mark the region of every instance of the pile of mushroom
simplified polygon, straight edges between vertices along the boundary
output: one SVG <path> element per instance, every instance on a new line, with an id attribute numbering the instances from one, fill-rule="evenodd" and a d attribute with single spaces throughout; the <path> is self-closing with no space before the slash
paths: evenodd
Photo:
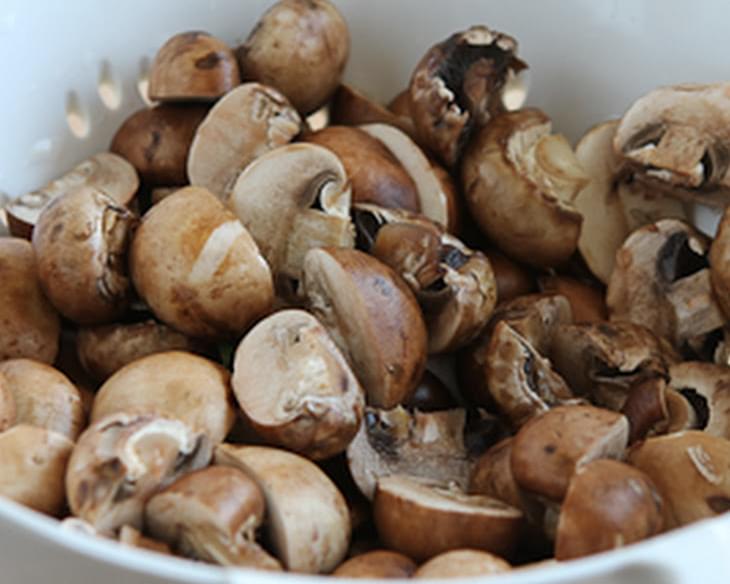
<path id="1" fill-rule="evenodd" d="M 0 237 L 0 495 L 64 521 L 65 526 L 134 546 L 223 565 L 362 578 L 432 578 L 487 575 L 551 558 L 562 561 L 615 549 L 730 509 L 730 210 L 714 239 L 691 226 L 688 200 L 723 207 L 729 201 L 730 93 L 726 84 L 665 87 L 640 98 L 621 118 L 591 128 L 575 147 L 553 129 L 549 115 L 506 98 L 524 68 L 515 38 L 479 25 L 457 33 L 428 49 L 403 91 L 386 107 L 341 82 L 350 49 L 348 26 L 329 0 L 280 0 L 269 9 L 239 48 L 204 32 L 185 32 L 168 39 L 153 61 L 149 90 L 154 105 L 135 112 L 121 124 L 109 147 L 48 184 L 13 201 L 5 210 L 12 236 Z"/>

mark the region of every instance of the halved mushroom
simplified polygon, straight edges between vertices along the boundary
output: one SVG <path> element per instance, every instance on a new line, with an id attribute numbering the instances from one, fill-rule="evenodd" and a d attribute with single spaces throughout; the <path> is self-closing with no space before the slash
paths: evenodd
<path id="1" fill-rule="evenodd" d="M 301 456 L 279 449 L 263 447 L 222 444 L 215 448 L 215 463 L 219 465 L 232 466 L 244 472 L 258 484 L 264 494 L 268 516 L 266 528 L 269 541 L 276 555 L 287 570 L 308 573 L 320 573 L 332 571 L 345 558 L 350 538 L 350 518 L 344 498 L 328 477 L 314 464 Z"/>
<path id="2" fill-rule="evenodd" d="M 47 364 L 29 359 L 11 359 L 0 363 L 0 375 L 5 381 L 5 386 L 12 396 L 15 407 L 15 423 L 45 428 L 62 435 L 74 441 L 84 427 L 86 417 L 79 391 L 64 374 Z"/>
<path id="3" fill-rule="evenodd" d="M 79 324 L 98 324 L 111 321 L 121 316 L 127 309 L 132 287 L 127 272 L 127 249 L 136 218 L 127 208 L 96 187 L 84 186 L 57 197 L 45 206 L 33 231 L 32 243 L 37 259 L 38 278 L 48 298 L 63 316 Z"/>
<path id="4" fill-rule="evenodd" d="M 471 140 L 464 154 L 462 165 L 462 181 L 467 202 L 474 218 L 479 226 L 507 255 L 531 265 L 543 267 L 556 265 L 568 259 L 575 251 L 581 230 L 582 217 L 573 204 L 576 195 L 588 183 L 588 178 L 577 159 L 570 145 L 562 135 L 551 134 L 551 121 L 543 112 L 535 109 L 525 109 L 496 116 Z"/>
<path id="5" fill-rule="evenodd" d="M 550 275 L 538 278 L 539 289 L 544 293 L 557 294 L 566 298 L 570 304 L 574 322 L 578 323 L 585 322 L 601 322 L 608 319 L 608 313 L 602 290 L 592 284 L 573 278 L 565 276 Z"/>
<path id="6" fill-rule="evenodd" d="M 12 234 L 30 240 L 34 226 L 45 207 L 56 198 L 71 191 L 85 187 L 93 187 L 109 196 L 121 206 L 129 205 L 139 186 L 139 179 L 134 167 L 122 157 L 108 152 L 102 152 L 87 159 L 59 178 L 52 181 L 42 188 L 20 196 L 6 207 L 9 228 Z"/>
<path id="7" fill-rule="evenodd" d="M 608 285 L 606 300 L 612 320 L 630 321 L 644 326 L 673 343 L 676 348 L 683 348 L 689 341 L 702 337 L 724 325 L 725 317 L 715 301 L 707 258 L 709 239 L 686 224 L 676 220 L 662 220 L 640 229 L 631 234 L 616 254 L 616 264 Z"/>
<path id="8" fill-rule="evenodd" d="M 222 96 L 240 84 L 241 80 L 237 60 L 231 48 L 223 41 L 205 32 L 191 31 L 174 35 L 159 49 L 151 66 L 148 90 L 149 98 L 154 101 L 213 101 Z"/>
<path id="9" fill-rule="evenodd" d="M 271 268 L 276 280 L 300 280 L 305 255 L 310 249 L 329 246 L 338 247 L 354 247 L 354 229 L 350 220 L 351 191 L 346 172 L 340 160 L 328 149 L 312 144 L 290 144 L 276 149 L 262 156 L 249 165 L 236 180 L 228 204 L 244 226 L 248 229 Z"/>
<path id="10" fill-rule="evenodd" d="M 406 579 L 411 577 L 417 569 L 416 563 L 405 555 L 391 551 L 378 549 L 354 556 L 344 562 L 333 572 L 332 576 L 344 578 L 363 579 Z"/>
<path id="11" fill-rule="evenodd" d="M 417 579 L 477 578 L 507 572 L 511 570 L 510 564 L 498 556 L 488 552 L 470 549 L 459 549 L 442 553 L 432 558 L 420 566 L 413 576 Z"/>
<path id="12" fill-rule="evenodd" d="M 712 286 L 715 294 L 714 298 L 719 305 L 725 317 L 730 319 L 730 210 L 726 210 L 723 215 L 715 237 L 711 245 L 709 255 L 709 260 Z"/>
<path id="13" fill-rule="evenodd" d="M 228 93 L 216 103 L 199 126 L 190 147 L 187 164 L 187 173 L 192 185 L 207 188 L 222 200 L 226 200 L 240 172 L 258 156 L 288 143 L 301 131 L 301 118 L 284 96 L 274 89 L 257 83 L 245 83 Z"/>
<path id="14" fill-rule="evenodd" d="M 446 487 L 444 483 L 403 475 L 395 475 L 381 478 L 378 482 L 374 500 L 374 517 L 377 530 L 382 542 L 389 548 L 404 554 L 418 561 L 423 561 L 450 550 L 469 548 L 487 551 L 508 558 L 514 550 L 522 527 L 523 517 L 520 511 L 498 500 L 478 495 L 467 495 L 456 487 Z"/>
<path id="15" fill-rule="evenodd" d="M 38 427 L 25 425 L 17 425 L 0 434 L 0 496 L 8 498 L 41 512 L 51 515 L 58 515 L 63 509 L 65 498 L 64 477 L 68 460 L 74 447 L 73 442 L 61 434 Z"/>
<path id="16" fill-rule="evenodd" d="M 0 328 L 0 360 L 15 358 L 30 358 L 49 363 L 54 362 L 59 349 L 60 325 L 59 315 L 43 294 L 37 274 L 36 258 L 31 243 L 19 238 L 0 237 L 0 320 L 4 324 Z"/>
<path id="17" fill-rule="evenodd" d="M 374 258 L 356 250 L 324 248 L 308 251 L 304 263 L 304 295 L 312 312 L 325 326 L 338 346 L 349 360 L 357 377 L 365 390 L 369 405 L 388 408 L 405 402 L 415 389 L 425 368 L 427 348 L 427 332 L 417 302 L 411 291 L 395 272 Z"/>
<path id="18" fill-rule="evenodd" d="M 131 415 L 120 413 L 105 418 L 90 426 L 79 438 L 70 458 L 66 472 L 66 487 L 69 506 L 73 514 L 87 521 L 100 533 L 111 534 L 125 524 L 141 529 L 145 504 L 156 492 L 186 473 L 207 466 L 212 454 L 211 442 L 205 434 L 191 430 L 187 425 L 179 421 L 154 415 Z"/>
<path id="19" fill-rule="evenodd" d="M 16 419 L 16 407 L 13 394 L 4 375 L 0 371 L 0 433 L 15 425 Z"/>
<path id="20" fill-rule="evenodd" d="M 145 536 L 137 529 L 129 525 L 125 525 L 120 528 L 118 536 L 118 540 L 120 544 L 130 547 L 152 551 L 168 555 L 173 555 L 170 547 L 165 543 Z M 73 517 L 72 520 L 80 521 Z"/>
<path id="21" fill-rule="evenodd" d="M 145 507 L 145 524 L 152 535 L 168 543 L 177 551 L 186 556 L 227 566 L 239 566 L 270 570 L 281 570 L 281 564 L 256 543 L 256 531 L 263 523 L 265 508 L 264 495 L 255 482 L 241 471 L 229 467 L 213 466 L 184 475 L 166 488 L 149 499 Z"/>
<path id="22" fill-rule="evenodd" d="M 218 364 L 196 355 L 179 351 L 171 351 L 151 355 L 137 360 L 121 368 L 104 383 L 97 393 L 90 418 L 92 424 L 114 414 L 149 414 L 154 413 L 183 422 L 196 431 L 204 433 L 213 444 L 221 442 L 229 432 L 234 422 L 234 414 L 228 371 Z"/>
<path id="23" fill-rule="evenodd" d="M 364 406 L 364 393 L 345 359 L 323 326 L 310 314 L 300 310 L 283 310 L 261 321 L 245 336 L 237 348 L 234 361 L 232 382 L 234 393 L 247 419 L 258 434 L 275 444 L 316 459 L 325 459 L 342 452 L 353 439 L 360 425 Z"/>
<path id="24" fill-rule="evenodd" d="M 514 441 L 513 436 L 502 440 L 493 446 L 478 458 L 474 465 L 470 475 L 467 492 L 471 494 L 477 494 L 492 497 L 507 503 L 520 510 L 524 510 L 526 506 L 525 498 L 512 473 L 511 462 L 512 445 Z"/>
<path id="25" fill-rule="evenodd" d="M 526 68 L 526 64 L 516 57 L 517 43 L 515 39 L 505 34 L 491 30 L 484 26 L 473 26 L 467 30 L 456 33 L 429 49 L 415 68 L 409 85 L 410 111 L 420 141 L 437 154 L 448 167 L 454 167 L 459 159 L 461 151 L 475 129 L 487 123 L 492 115 L 503 110 L 502 91 L 511 71 L 516 72 Z"/>
<path id="26" fill-rule="evenodd" d="M 627 417 L 630 427 L 629 444 L 633 444 L 649 435 L 657 433 L 664 433 L 675 421 L 676 416 L 671 416 L 668 396 L 667 383 L 663 377 L 651 377 L 638 383 L 630 388 L 626 399 L 620 412 Z"/>
<path id="27" fill-rule="evenodd" d="M 273 284 L 270 270 L 249 233 L 232 212 L 207 190 L 197 187 L 186 187 L 151 208 L 144 217 L 132 243 L 130 254 L 130 270 L 136 289 L 158 318 L 178 330 L 191 336 L 216 339 L 237 338 L 256 320 L 270 311 L 273 301 Z"/>
<path id="28" fill-rule="evenodd" d="M 661 532 L 663 525 L 663 502 L 652 481 L 645 473 L 624 463 L 612 460 L 596 460 L 578 469 L 572 478 L 560 511 L 555 548 L 555 558 L 560 561 L 576 558 L 621 547 L 648 538 Z"/>

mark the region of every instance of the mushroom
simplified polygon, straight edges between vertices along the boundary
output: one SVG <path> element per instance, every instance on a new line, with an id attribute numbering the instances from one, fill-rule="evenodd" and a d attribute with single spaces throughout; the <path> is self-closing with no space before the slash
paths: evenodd
<path id="1" fill-rule="evenodd" d="M 578 323 L 585 322 L 600 322 L 608 320 L 608 313 L 602 290 L 592 284 L 571 277 L 554 275 L 548 275 L 538 278 L 538 284 L 541 292 L 561 295 L 567 299 L 570 304 L 574 322 Z"/>
<path id="2" fill-rule="evenodd" d="M 657 335 L 666 338 L 678 348 L 723 326 L 726 320 L 714 297 L 707 258 L 709 243 L 706 237 L 686 224 L 676 220 L 666 219 L 644 227 L 632 233 L 617 252 L 616 264 L 608 285 L 606 300 L 612 320 L 630 321 L 645 326 Z"/>
<path id="3" fill-rule="evenodd" d="M 327 0 L 278 0 L 262 17 L 253 29 L 246 42 L 236 50 L 242 72 L 245 78 L 273 86 L 283 93 L 302 114 L 312 113 L 326 103 L 339 85 L 349 56 L 350 38 L 347 24 L 335 6 Z"/>
<path id="4" fill-rule="evenodd" d="M 132 242 L 130 254 L 130 269 L 136 290 L 160 320 L 187 335 L 215 339 L 236 338 L 246 331 L 252 322 L 269 312 L 273 302 L 273 283 L 269 268 L 248 231 L 228 209 L 207 190 L 197 187 L 186 187 L 157 204 L 145 214 Z"/>
<path id="5" fill-rule="evenodd" d="M 217 447 L 215 453 L 215 464 L 235 467 L 244 472 L 258 484 L 264 494 L 268 516 L 266 528 L 268 539 L 275 554 L 287 570 L 306 573 L 328 573 L 344 560 L 350 538 L 350 518 L 344 498 L 333 483 L 317 466 L 301 456 L 280 449 L 252 446 L 238 446 L 223 444 Z"/>
<path id="6" fill-rule="evenodd" d="M 672 424 L 668 402 L 667 382 L 661 377 L 652 377 L 637 383 L 631 387 L 620 412 L 627 417 L 630 427 L 629 444 L 633 444 L 651 434 L 660 433 Z"/>
<path id="7" fill-rule="evenodd" d="M 9 386 L 8 381 L 2 372 L 0 372 L 0 433 L 1 433 L 16 424 L 16 407 L 12 391 Z"/>
<path id="8" fill-rule="evenodd" d="M 526 507 L 525 498 L 513 475 L 511 465 L 512 449 L 514 438 L 508 437 L 495 444 L 477 459 L 472 469 L 469 480 L 467 493 L 488 496 L 502 501 L 516 508 L 524 511 Z"/>
<path id="9" fill-rule="evenodd" d="M 406 402 L 416 388 L 425 367 L 427 348 L 426 330 L 417 301 L 407 286 L 395 272 L 374 258 L 355 250 L 331 248 L 309 250 L 305 258 L 304 267 L 303 290 L 310 310 L 327 329 L 335 342 L 351 363 L 353 370 L 366 392 L 368 403 L 373 406 L 388 408 Z"/>
<path id="10" fill-rule="evenodd" d="M 656 486 L 665 504 L 664 524 L 667 530 L 726 512 L 730 509 L 730 441 L 704 432 L 691 430 L 647 439 L 633 447 L 628 454 L 628 462 L 646 474 Z"/>
<path id="11" fill-rule="evenodd" d="M 350 558 L 337 567 L 332 576 L 344 578 L 363 579 L 406 579 L 411 577 L 417 569 L 415 562 L 402 554 L 388 550 L 376 549 Z"/>
<path id="12" fill-rule="evenodd" d="M 28 359 L 13 359 L 0 362 L 0 374 L 5 381 L 5 386 L 12 397 L 15 407 L 15 423 L 41 427 L 62 435 L 74 442 L 83 429 L 86 417 L 79 391 L 63 373 L 44 363 Z"/>
<path id="13" fill-rule="evenodd" d="M 69 506 L 73 514 L 85 520 L 102 534 L 111 534 L 124 525 L 141 528 L 145 503 L 159 489 L 171 483 L 184 474 L 208 465 L 212 452 L 211 443 L 205 434 L 191 430 L 187 425 L 179 421 L 149 414 L 135 415 L 121 413 L 104 418 L 93 424 L 83 432 L 71 454 L 66 472 L 66 488 Z"/>
<path id="14" fill-rule="evenodd" d="M 120 528 L 118 538 L 119 543 L 126 546 L 153 551 L 167 555 L 172 555 L 172 552 L 167 544 L 145 536 L 137 529 L 129 525 L 125 525 Z"/>
<path id="15" fill-rule="evenodd" d="M 60 321 L 58 314 L 43 294 L 37 275 L 37 266 L 32 244 L 20 238 L 0 237 L 0 321 L 4 324 L 0 328 L 0 360 L 15 358 L 30 358 L 49 363 L 54 362 L 59 349 Z"/>
<path id="16" fill-rule="evenodd" d="M 192 185 L 207 188 L 219 198 L 225 200 L 240 172 L 258 156 L 288 143 L 301 131 L 301 118 L 284 96 L 274 89 L 257 83 L 245 83 L 228 93 L 216 103 L 198 127 L 190 147 L 187 162 L 187 174 Z"/>
<path id="17" fill-rule="evenodd" d="M 432 558 L 420 566 L 414 574 L 414 578 L 419 579 L 473 578 L 503 573 L 511 570 L 510 564 L 501 558 L 488 552 L 469 549 L 459 549 L 442 553 Z"/>
<path id="18" fill-rule="evenodd" d="M 648 538 L 661 532 L 663 525 L 663 505 L 662 500 L 650 478 L 639 470 L 624 463 L 612 460 L 595 460 L 577 470 L 570 483 L 560 511 L 554 555 L 559 562 L 617 548 Z"/>
<path id="19" fill-rule="evenodd" d="M 497 297 L 500 303 L 503 303 L 521 296 L 528 295 L 536 291 L 535 279 L 528 268 L 511 260 L 498 251 L 493 249 L 487 249 L 482 251 L 489 261 L 494 274 L 497 288 Z"/>
<path id="20" fill-rule="evenodd" d="M 709 259 L 711 282 L 714 293 L 714 298 L 726 318 L 730 318 L 730 211 L 726 210 L 722 217 L 715 237 L 711 245 L 709 255 Z"/>
<path id="21" fill-rule="evenodd" d="M 60 434 L 39 427 L 24 425 L 16 425 L 0 434 L 0 496 L 8 498 L 38 511 L 51 515 L 61 514 L 65 500 L 64 475 L 69 457 L 74 446 L 72 441 Z"/>
<path id="22" fill-rule="evenodd" d="M 85 187 L 94 187 L 109 196 L 121 206 L 129 205 L 139 188 L 139 179 L 134 167 L 122 157 L 108 152 L 103 152 L 86 159 L 61 177 L 52 181 L 40 189 L 21 195 L 6 207 L 9 228 L 12 234 L 30 240 L 33 229 L 46 206 L 56 198 L 71 191 Z"/>
<path id="23" fill-rule="evenodd" d="M 143 183 L 150 188 L 162 186 L 183 185 L 188 182 L 186 166 L 189 151 L 195 132 L 209 110 L 208 105 L 196 104 L 162 104 L 155 107 L 139 109 L 125 120 L 115 133 L 110 146 L 111 151 L 123 157 L 133 165 Z"/>
<path id="24" fill-rule="evenodd" d="M 115 320 L 126 312 L 132 288 L 127 273 L 127 249 L 136 218 L 127 208 L 121 205 L 103 191 L 93 186 L 85 186 L 67 192 L 53 199 L 42 211 L 33 232 L 32 242 L 37 260 L 38 277 L 45 294 L 63 316 L 79 324 L 99 324 Z"/>
<path id="25" fill-rule="evenodd" d="M 433 372 L 426 370 L 421 378 L 417 387 L 411 397 L 404 405 L 408 409 L 423 412 L 432 412 L 457 408 L 458 404 L 454 394 L 449 389 L 445 383 Z"/>
<path id="26" fill-rule="evenodd" d="M 523 517 L 520 511 L 498 500 L 478 495 L 467 495 L 455 487 L 446 487 L 441 483 L 426 479 L 397 474 L 379 479 L 375 495 L 373 511 L 376 527 L 382 542 L 389 548 L 406 555 L 420 562 L 447 551 L 464 548 L 472 548 L 507 557 L 511 555 L 519 538 Z"/>
<path id="27" fill-rule="evenodd" d="M 221 40 L 205 32 L 191 31 L 173 35 L 158 51 L 150 69 L 148 90 L 149 98 L 154 101 L 214 101 L 240 84 L 241 80 L 236 57 L 231 49 Z"/>
<path id="28" fill-rule="evenodd" d="M 357 126 L 363 124 L 382 123 L 398 128 L 413 138 L 415 131 L 411 120 L 399 115 L 370 98 L 362 92 L 352 86 L 345 84 L 341 84 L 334 93 L 331 103 L 330 117 L 332 125 Z"/>
<path id="29" fill-rule="evenodd" d="M 473 26 L 467 30 L 456 33 L 429 49 L 415 68 L 409 85 L 410 111 L 420 141 L 439 156 L 448 167 L 455 167 L 464 146 L 475 129 L 485 125 L 494 114 L 503 111 L 502 92 L 511 71 L 518 72 L 527 66 L 516 57 L 517 43 L 513 38 L 505 34 L 491 30 L 484 26 Z"/>
<path id="30" fill-rule="evenodd" d="M 471 140 L 464 154 L 462 164 L 462 179 L 465 196 L 473 217 L 482 231 L 497 244 L 499 248 L 512 258 L 539 267 L 551 267 L 566 261 L 575 251 L 581 230 L 582 217 L 573 205 L 574 198 L 589 180 L 564 136 L 551 134 L 551 121 L 541 110 L 525 109 L 496 116 Z"/>
<path id="31" fill-rule="evenodd" d="M 233 368 L 232 384 L 235 396 L 247 419 L 257 433 L 272 443 L 316 459 L 325 459 L 342 452 L 353 439 L 361 422 L 364 405 L 364 394 L 348 363 L 323 326 L 309 313 L 299 310 L 283 310 L 258 323 L 243 339 L 236 350 Z"/>
<path id="32" fill-rule="evenodd" d="M 177 551 L 186 556 L 227 566 L 240 566 L 279 571 L 282 565 L 255 542 L 256 532 L 263 522 L 265 507 L 264 495 L 255 482 L 241 471 L 228 467 L 214 466 L 186 474 L 160 492 L 151 497 L 145 507 L 144 515 L 147 528 L 152 535 L 166 542 Z"/>
<path id="33" fill-rule="evenodd" d="M 183 422 L 197 432 L 204 433 L 213 444 L 221 442 L 229 432 L 234 422 L 234 415 L 228 371 L 221 366 L 202 357 L 181 351 L 170 351 L 141 358 L 121 368 L 104 383 L 97 393 L 90 418 L 92 424 L 114 414 L 157 414 Z"/>
<path id="34" fill-rule="evenodd" d="M 300 280 L 305 255 L 310 249 L 327 246 L 340 247 L 354 247 L 354 229 L 350 220 L 351 191 L 346 172 L 338 157 L 325 148 L 311 144 L 290 144 L 276 149 L 260 157 L 247 167 L 236 180 L 228 204 L 244 226 L 248 229 L 271 268 L 276 280 Z"/>

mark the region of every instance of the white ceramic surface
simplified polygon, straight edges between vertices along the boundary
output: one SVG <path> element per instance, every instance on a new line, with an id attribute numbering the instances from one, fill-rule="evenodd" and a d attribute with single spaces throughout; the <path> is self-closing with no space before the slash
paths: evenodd
<path id="1" fill-rule="evenodd" d="M 633 99 L 658 85 L 682 82 L 724 80 L 730 76 L 729 2 L 720 0 L 340 0 L 339 4 L 351 27 L 353 43 L 348 79 L 377 98 L 389 99 L 404 86 L 414 64 L 427 47 L 456 30 L 480 22 L 513 34 L 521 43 L 520 55 L 531 65 L 529 104 L 541 107 L 553 117 L 556 128 L 574 139 L 593 123 L 621 114 Z M 0 0 L 0 51 L 4 85 L 0 95 L 0 190 L 14 196 L 39 186 L 91 154 L 106 147 L 113 132 L 126 115 L 141 105 L 137 84 L 144 62 L 171 33 L 203 28 L 233 43 L 244 38 L 270 0 L 130 0 L 109 3 L 90 0 Z M 0 584 L 45 583 L 160 584 L 164 583 L 226 584 L 320 581 L 311 578 L 225 570 L 122 548 L 114 544 L 61 530 L 54 521 L 0 500 Z M 626 549 L 554 567 L 488 579 L 493 584 L 566 583 L 727 584 L 730 580 L 730 515 L 686 528 Z M 80 114 L 89 134 L 80 140 L 70 132 L 65 115 L 69 108 Z M 118 108 L 110 109 L 99 96 L 100 82 L 111 104 L 118 98 Z"/>

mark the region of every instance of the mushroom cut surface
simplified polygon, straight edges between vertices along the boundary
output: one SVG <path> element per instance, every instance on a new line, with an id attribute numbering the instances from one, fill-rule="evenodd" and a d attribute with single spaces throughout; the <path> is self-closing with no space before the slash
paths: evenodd
<path id="1" fill-rule="evenodd" d="M 730 439 L 730 370 L 725 366 L 702 362 L 685 362 L 671 366 L 669 373 L 669 387 L 680 394 L 689 402 L 696 420 L 696 429 L 703 430 L 707 433 L 721 438 Z"/>

